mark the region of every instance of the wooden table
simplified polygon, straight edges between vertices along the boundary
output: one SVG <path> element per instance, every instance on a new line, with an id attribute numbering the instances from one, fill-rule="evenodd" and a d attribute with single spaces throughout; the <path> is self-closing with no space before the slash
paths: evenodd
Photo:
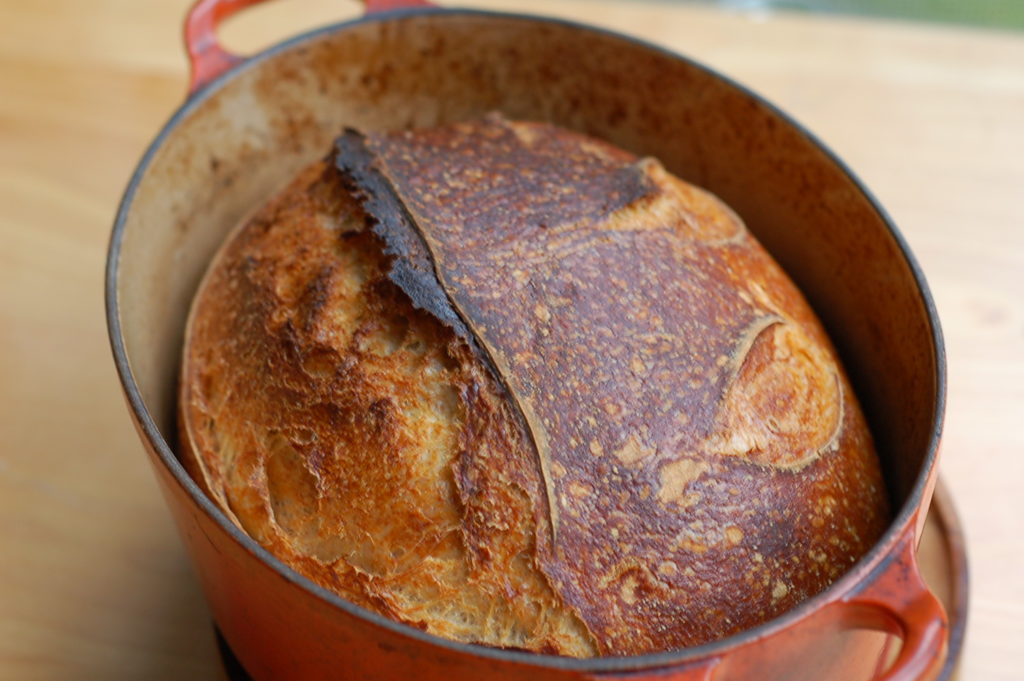
<path id="1" fill-rule="evenodd" d="M 144 148 L 184 95 L 185 71 L 178 30 L 189 0 L 53 0 L 42 2 L 0 2 L 0 400 L 0 679 L 221 679 L 209 617 L 122 402 L 108 348 L 102 309 L 102 272 L 109 226 L 125 182 Z M 973 572 L 971 614 L 961 679 L 987 681 L 1021 679 L 1024 674 L 1024 148 L 1024 35 L 870 20 L 738 13 L 661 2 L 501 1 L 470 0 L 470 4 L 570 17 L 632 33 L 698 58 L 758 90 L 812 128 L 859 172 L 901 226 L 930 280 L 943 321 L 949 353 L 949 403 L 942 469 L 966 525 Z M 290 0 L 254 10 L 225 28 L 225 40 L 237 49 L 250 51 L 307 27 L 356 15 L 357 5 L 334 0 Z"/>

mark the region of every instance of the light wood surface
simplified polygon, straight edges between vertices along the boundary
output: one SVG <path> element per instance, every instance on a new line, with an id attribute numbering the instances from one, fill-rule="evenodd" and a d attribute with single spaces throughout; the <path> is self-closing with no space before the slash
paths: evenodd
<path id="1" fill-rule="evenodd" d="M 221 679 L 206 609 L 126 413 L 110 358 L 102 309 L 102 271 L 110 224 L 125 183 L 144 148 L 184 96 L 185 66 L 178 36 L 188 0 L 0 0 L 0 412 L 0 679 Z M 754 88 L 812 128 L 860 174 L 899 223 L 931 282 L 949 346 L 949 400 L 942 469 L 966 525 L 973 574 L 970 621 L 960 678 L 972 681 L 1024 679 L 1024 92 L 1024 35 L 870 20 L 739 13 L 667 3 L 515 0 L 469 0 L 468 4 L 568 17 L 634 34 L 702 60 Z M 358 6 L 338 0 L 281 0 L 253 11 L 224 28 L 228 45 L 250 51 L 310 26 L 357 15 Z"/>

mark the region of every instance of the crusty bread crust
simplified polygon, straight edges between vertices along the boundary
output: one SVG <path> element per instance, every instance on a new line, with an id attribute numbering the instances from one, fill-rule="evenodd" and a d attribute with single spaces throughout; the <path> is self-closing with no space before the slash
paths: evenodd
<path id="1" fill-rule="evenodd" d="M 313 165 L 231 237 L 212 264 L 195 300 L 186 335 L 180 409 L 182 455 L 192 475 L 244 530 L 295 570 L 364 607 L 445 637 L 497 646 L 578 656 L 641 653 L 699 644 L 763 622 L 828 586 L 877 540 L 888 514 L 878 463 L 860 409 L 824 332 L 800 294 L 732 212 L 714 197 L 610 146 L 549 126 L 489 120 L 419 134 L 366 136 L 358 153 L 369 154 L 378 184 L 371 185 L 342 147 L 338 159 Z M 562 161 L 541 158 L 548 144 L 567 162 L 632 182 L 617 203 L 600 182 L 577 186 L 576 205 L 520 209 L 522 215 L 546 211 L 541 227 L 510 219 L 485 234 L 471 233 L 474 205 L 502 206 L 473 192 L 438 203 L 436 177 L 480 176 L 502 153 L 552 168 Z M 383 187 L 423 237 L 437 275 L 437 303 L 459 314 L 455 325 L 395 281 L 397 251 L 371 194 Z M 433 158 L 420 147 L 468 141 L 484 150 L 500 141 L 484 159 Z"/>

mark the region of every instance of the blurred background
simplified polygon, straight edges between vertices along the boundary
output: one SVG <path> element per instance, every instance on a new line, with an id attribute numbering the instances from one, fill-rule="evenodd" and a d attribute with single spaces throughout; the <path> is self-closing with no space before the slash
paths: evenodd
<path id="1" fill-rule="evenodd" d="M 1024 3 L 1019 0 L 689 0 L 709 2 L 741 11 L 782 10 L 860 15 L 927 21 L 945 22 L 1005 29 L 1024 29 Z"/>

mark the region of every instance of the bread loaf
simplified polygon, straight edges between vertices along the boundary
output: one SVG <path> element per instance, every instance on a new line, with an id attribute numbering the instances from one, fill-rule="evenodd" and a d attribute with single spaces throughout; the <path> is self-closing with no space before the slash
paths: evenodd
<path id="1" fill-rule="evenodd" d="M 180 400 L 182 459 L 201 486 L 243 530 L 296 571 L 361 606 L 444 637 L 495 646 L 575 656 L 638 654 L 706 643 L 770 619 L 825 588 L 873 545 L 887 524 L 888 510 L 879 466 L 862 413 L 829 340 L 798 290 L 729 208 L 712 195 L 669 174 L 656 162 L 547 124 L 489 118 L 431 129 L 388 133 L 345 132 L 329 158 L 310 167 L 231 236 L 211 265 L 196 297 L 186 333 Z"/>

